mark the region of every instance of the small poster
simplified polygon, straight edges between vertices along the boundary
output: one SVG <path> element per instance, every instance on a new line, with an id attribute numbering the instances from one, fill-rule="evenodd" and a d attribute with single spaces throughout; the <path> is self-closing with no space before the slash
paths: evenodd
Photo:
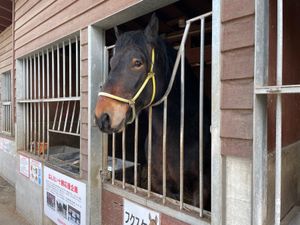
<path id="1" fill-rule="evenodd" d="M 44 167 L 44 212 L 51 220 L 57 224 L 74 225 L 86 225 L 86 184 L 60 173 L 47 167 Z"/>
<path id="2" fill-rule="evenodd" d="M 141 206 L 126 199 L 124 199 L 123 218 L 123 225 L 132 225 L 130 224 L 139 225 L 150 225 L 148 224 L 155 225 L 160 225 L 160 214 L 147 208 Z"/>
<path id="3" fill-rule="evenodd" d="M 33 159 L 30 158 L 30 180 L 35 183 L 39 185 L 40 186 L 42 186 L 42 163 Z"/>
<path id="4" fill-rule="evenodd" d="M 20 154 L 19 157 L 20 161 L 19 159 L 20 163 L 19 163 L 20 165 L 19 170 L 20 174 L 24 175 L 25 177 L 29 178 L 29 158 Z"/>

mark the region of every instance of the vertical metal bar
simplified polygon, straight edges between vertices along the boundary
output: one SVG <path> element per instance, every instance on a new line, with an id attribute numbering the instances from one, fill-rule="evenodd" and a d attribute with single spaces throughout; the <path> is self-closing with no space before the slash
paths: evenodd
<path id="1" fill-rule="evenodd" d="M 71 43 L 71 39 L 69 39 L 69 97 L 73 96 L 72 95 L 72 54 Z"/>
<path id="2" fill-rule="evenodd" d="M 136 194 L 137 190 L 137 172 L 138 156 L 138 127 L 139 129 L 138 125 L 139 121 L 138 123 L 138 115 L 135 120 L 135 128 L 134 145 L 134 191 Z"/>
<path id="3" fill-rule="evenodd" d="M 76 35 L 76 44 L 75 42 L 76 48 L 76 60 L 75 58 L 76 64 L 76 96 L 79 96 L 79 81 L 78 83 L 79 75 L 79 65 L 78 60 L 79 62 L 78 55 L 78 38 Z"/>
<path id="4" fill-rule="evenodd" d="M 50 123 L 49 125 L 50 121 L 50 117 L 49 113 L 50 115 L 49 106 L 49 102 L 47 102 L 47 159 L 49 159 L 50 142 L 50 138 L 49 131 Z"/>
<path id="5" fill-rule="evenodd" d="M 282 151 L 282 107 L 281 94 L 277 94 L 276 109 L 276 153 L 275 184 L 275 225 L 280 225 L 281 215 L 281 169 L 282 161 L 281 159 Z M 282 86 L 282 74 L 283 52 L 283 0 L 277 0 L 277 69 L 277 86 Z"/>
<path id="6" fill-rule="evenodd" d="M 184 80 L 185 76 L 185 45 L 183 45 L 181 51 L 181 96 L 180 115 L 180 208 L 182 211 L 183 207 L 183 201 L 184 195 L 183 191 L 184 187 L 184 107 L 185 101 L 184 103 L 185 88 L 185 84 Z"/>
<path id="7" fill-rule="evenodd" d="M 51 97 L 54 98 L 55 96 L 55 88 L 54 90 L 55 84 L 55 72 L 54 68 L 55 64 L 54 59 L 54 48 L 52 45 L 51 52 L 52 50 L 51 55 L 51 57 L 52 71 L 51 70 L 52 76 L 51 78 L 52 82 L 52 92 Z"/>
<path id="8" fill-rule="evenodd" d="M 80 119 L 81 121 L 80 117 L 81 119 L 81 114 L 79 113 L 78 121 L 77 126 L 76 133 L 79 134 L 80 124 Z"/>
<path id="9" fill-rule="evenodd" d="M 201 20 L 201 31 L 200 36 L 201 34 L 200 43 L 200 72 L 199 99 L 199 199 L 200 217 L 204 216 L 203 215 L 203 108 L 204 88 L 204 42 L 205 22 L 205 18 L 204 18 L 202 19 Z"/>
<path id="10" fill-rule="evenodd" d="M 69 132 L 72 132 L 73 127 L 74 117 L 75 114 L 77 101 L 75 101 L 73 107 L 73 109 L 71 121 Z"/>
<path id="11" fill-rule="evenodd" d="M 65 132 L 66 131 L 66 127 L 68 119 L 69 110 L 70 106 L 70 101 L 68 101 L 67 109 L 65 118 L 64 127 L 63 131 Z"/>
<path id="12" fill-rule="evenodd" d="M 32 147 L 33 135 L 33 103 L 29 103 L 30 109 L 30 152 L 34 151 L 33 150 L 32 148 L 33 146 Z M 33 72 L 32 59 L 30 56 L 30 99 L 33 99 Z"/>
<path id="13" fill-rule="evenodd" d="M 56 123 L 58 112 L 58 110 L 60 102 L 57 102 L 56 109 L 55 113 L 54 120 L 52 127 L 53 131 L 55 128 Z"/>
<path id="14" fill-rule="evenodd" d="M 63 40 L 63 46 L 62 44 L 63 52 L 63 97 L 67 96 L 66 95 L 66 86 L 65 88 L 66 84 L 66 66 L 65 51 L 65 43 Z"/>
<path id="15" fill-rule="evenodd" d="M 43 102 L 41 103 L 42 107 L 42 139 L 42 147 L 40 144 L 40 149 L 42 150 L 43 158 L 45 158 L 45 126 L 45 106 Z M 44 100 L 45 96 L 45 83 L 46 79 L 45 75 L 45 54 L 43 50 L 42 55 L 42 74 L 43 72 L 42 79 L 42 97 Z"/>
<path id="16" fill-rule="evenodd" d="M 59 120 L 58 125 L 58 130 L 60 131 L 62 117 L 64 108 L 64 100 L 62 103 L 62 107 L 61 107 Z"/>
<path id="17" fill-rule="evenodd" d="M 148 176 L 147 193 L 148 197 L 150 197 L 151 193 L 151 183 L 152 165 L 152 108 L 150 105 L 149 109 L 148 122 L 148 171 L 147 171 L 148 173 L 147 178 Z"/>
<path id="18" fill-rule="evenodd" d="M 47 67 L 47 82 L 46 80 L 47 84 L 47 94 L 46 98 L 49 99 L 50 95 L 50 89 L 49 91 L 50 85 L 50 73 L 49 68 L 50 70 L 49 66 L 49 62 L 50 64 L 49 59 L 49 49 L 47 49 L 47 57 L 46 61 Z"/>
<path id="19" fill-rule="evenodd" d="M 167 203 L 166 202 L 166 153 L 167 135 L 167 103 L 168 99 L 167 97 L 164 101 L 163 110 L 163 146 L 162 144 L 163 150 L 162 148 L 163 156 L 163 204 Z"/>
<path id="20" fill-rule="evenodd" d="M 38 152 L 39 155 L 40 153 L 40 147 L 41 139 L 40 141 L 41 135 L 41 126 L 40 128 L 41 122 L 41 117 L 40 112 L 41 114 L 41 108 L 40 110 L 41 104 L 39 103 L 37 103 L 37 109 L 38 117 L 37 115 L 38 120 L 37 125 L 38 126 L 37 133 L 38 131 L 37 135 L 38 143 L 37 141 L 36 145 Z M 41 97 L 41 70 L 40 63 L 41 65 L 40 58 L 40 54 L 38 53 L 38 84 L 37 83 L 38 89 L 38 98 L 40 101 Z"/>
<path id="21" fill-rule="evenodd" d="M 114 132 L 112 135 L 112 185 L 116 184 L 115 183 L 115 137 L 116 139 L 115 134 Z"/>
<path id="22" fill-rule="evenodd" d="M 125 165 L 126 157 L 126 129 L 125 127 L 122 133 L 122 188 L 125 189 L 126 175 L 126 169 Z"/>
<path id="23" fill-rule="evenodd" d="M 37 110 L 36 103 L 33 103 L 33 108 L 34 106 L 33 110 L 34 126 L 33 136 L 34 142 L 33 144 L 34 148 L 34 154 L 36 154 L 36 142 L 37 132 L 36 134 L 37 128 L 36 124 L 37 122 Z M 37 76 L 36 72 L 37 68 L 36 61 L 36 55 L 34 55 L 34 78 L 33 76 L 34 80 L 34 99 L 37 99 L 37 79 L 36 75 Z"/>
<path id="24" fill-rule="evenodd" d="M 60 98 L 60 57 L 59 50 L 59 46 L 57 43 L 57 98 Z"/>

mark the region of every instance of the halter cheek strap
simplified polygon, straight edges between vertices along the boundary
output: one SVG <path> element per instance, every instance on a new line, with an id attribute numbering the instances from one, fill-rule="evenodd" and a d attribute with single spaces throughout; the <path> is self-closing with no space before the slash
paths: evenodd
<path id="1" fill-rule="evenodd" d="M 132 111 L 132 117 L 130 121 L 127 123 L 132 123 L 134 120 L 136 116 L 135 104 L 137 100 L 145 88 L 148 83 L 149 80 L 152 79 L 152 95 L 151 99 L 149 103 L 145 108 L 149 106 L 153 103 L 156 93 L 156 85 L 155 74 L 153 71 L 154 64 L 155 60 L 155 52 L 153 47 L 151 57 L 151 63 L 150 70 L 148 73 L 146 78 L 141 86 L 133 97 L 134 98 L 129 99 L 123 98 L 119 96 L 115 95 L 105 92 L 100 92 L 99 91 L 98 96 L 103 96 L 116 100 L 120 102 L 126 103 L 131 107 Z"/>

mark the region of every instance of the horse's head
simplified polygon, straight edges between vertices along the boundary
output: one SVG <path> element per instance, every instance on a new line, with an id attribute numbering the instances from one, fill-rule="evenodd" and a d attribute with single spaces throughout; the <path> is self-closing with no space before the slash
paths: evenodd
<path id="1" fill-rule="evenodd" d="M 140 111 L 153 103 L 158 96 L 157 87 L 159 78 L 158 78 L 156 73 L 157 69 L 157 48 L 156 50 L 158 35 L 158 20 L 156 16 L 152 15 L 151 19 L 145 30 L 131 31 L 118 36 L 115 46 L 115 53 L 110 62 L 111 69 L 105 84 L 99 93 L 99 98 L 96 105 L 95 112 L 95 116 L 97 124 L 102 131 L 109 133 L 121 131 L 125 126 L 127 124 L 133 121 L 135 117 Z"/>

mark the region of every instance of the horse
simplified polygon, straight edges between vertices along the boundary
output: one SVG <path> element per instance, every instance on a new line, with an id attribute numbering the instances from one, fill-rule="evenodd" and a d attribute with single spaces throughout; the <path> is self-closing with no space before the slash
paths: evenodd
<path id="1" fill-rule="evenodd" d="M 142 112 L 146 111 L 163 97 L 169 84 L 177 53 L 170 45 L 161 39 L 158 33 L 159 25 L 158 19 L 154 13 L 144 30 L 129 31 L 121 34 L 116 33 L 115 53 L 110 62 L 111 69 L 107 79 L 100 92 L 95 108 L 95 121 L 101 131 L 111 134 L 121 132 L 128 124 L 132 123 L 136 116 Z M 185 97 L 184 156 L 184 191 L 185 201 L 194 205 L 199 205 L 199 114 L 199 80 L 194 74 L 189 64 L 185 62 L 185 73 L 187 78 L 185 82 Z M 168 97 L 167 137 L 166 168 L 167 195 L 179 200 L 180 166 L 180 150 L 179 146 L 180 128 L 180 72 L 178 71 L 171 91 Z M 153 192 L 162 193 L 162 178 L 163 104 L 152 107 L 152 177 L 151 188 Z M 204 136 L 203 192 L 204 196 L 204 205 L 206 209 L 210 209 L 210 102 L 209 97 L 204 96 L 204 120 L 203 124 Z M 148 153 L 147 146 L 148 138 L 146 136 L 145 145 L 146 156 Z"/>

